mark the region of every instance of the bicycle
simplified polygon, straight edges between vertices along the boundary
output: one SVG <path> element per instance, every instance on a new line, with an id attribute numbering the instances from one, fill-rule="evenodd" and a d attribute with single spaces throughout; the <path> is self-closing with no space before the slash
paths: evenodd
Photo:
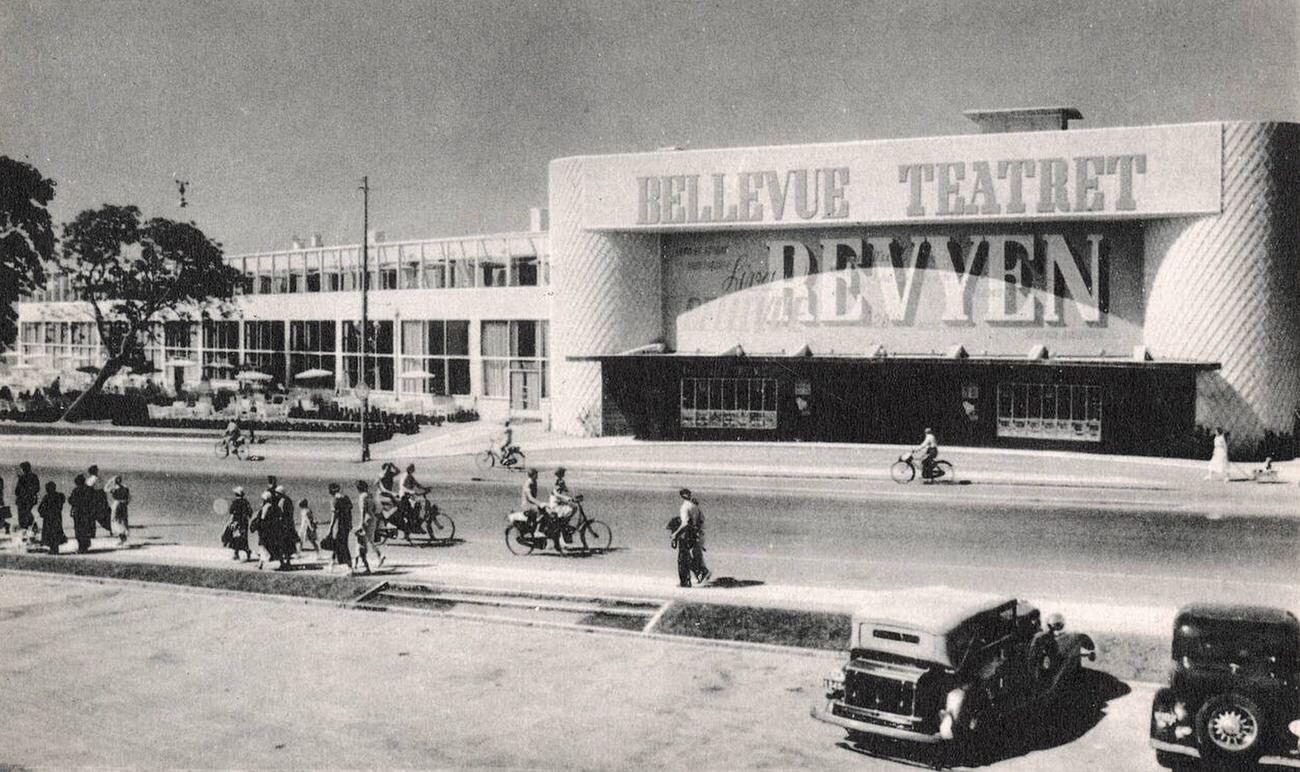
<path id="1" fill-rule="evenodd" d="M 397 537 L 399 532 L 404 533 L 409 544 L 411 534 L 423 532 L 428 536 L 430 543 L 439 542 L 451 542 L 454 538 L 456 530 L 455 522 L 451 516 L 441 511 L 437 505 L 430 501 L 427 492 L 417 495 L 418 501 L 410 502 L 415 511 L 407 513 L 408 522 L 402 523 L 416 530 L 410 531 L 404 529 L 395 520 L 398 513 L 394 512 L 392 518 L 384 519 L 376 530 L 375 543 L 382 544 Z"/>
<path id="2" fill-rule="evenodd" d="M 579 548 L 585 552 L 607 552 L 612 543 L 612 530 L 604 522 L 588 517 L 582 505 L 582 495 L 574 497 L 576 524 L 565 526 L 561 538 L 567 550 Z M 547 520 L 540 521 L 530 530 L 527 524 L 527 516 L 522 513 L 512 513 L 507 517 L 508 525 L 505 531 L 505 541 L 510 552 L 515 555 L 527 555 L 538 549 L 545 549 L 552 537 L 554 525 Z M 544 513 L 538 517 L 547 518 Z M 579 543 L 574 545 L 575 538 Z"/>
<path id="3" fill-rule="evenodd" d="M 475 462 L 480 471 L 486 472 L 497 466 L 509 469 L 522 469 L 522 463 L 526 454 L 516 445 L 510 445 L 504 454 L 500 453 L 494 448 L 489 448 L 475 456 Z"/>
<path id="4" fill-rule="evenodd" d="M 890 467 L 890 476 L 896 483 L 905 484 L 916 478 L 918 471 L 912 454 L 901 455 Z M 928 484 L 945 477 L 949 483 L 955 480 L 953 464 L 945 460 L 936 459 L 931 466 L 930 474 L 924 475 L 924 482 Z"/>
<path id="5" fill-rule="evenodd" d="M 214 443 L 214 453 L 217 458 L 225 459 L 232 454 L 236 456 L 239 460 L 245 460 L 247 452 L 245 441 L 241 439 L 232 443 L 229 438 L 223 438 Z"/>

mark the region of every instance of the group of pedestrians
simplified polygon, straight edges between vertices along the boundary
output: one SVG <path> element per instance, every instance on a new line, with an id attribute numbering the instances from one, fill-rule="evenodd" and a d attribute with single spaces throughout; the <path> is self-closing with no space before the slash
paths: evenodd
<path id="1" fill-rule="evenodd" d="M 19 472 L 13 487 L 14 505 L 23 541 L 30 547 L 43 547 L 51 554 L 58 554 L 68 539 L 63 526 L 63 514 L 66 507 L 70 512 L 78 553 L 88 552 L 99 527 L 117 537 L 119 544 L 126 545 L 129 535 L 129 511 L 132 494 L 120 475 L 115 475 L 106 486 L 96 465 L 89 466 L 85 474 L 76 475 L 70 492 L 66 495 L 59 490 L 56 481 L 47 480 L 43 493 L 40 479 L 29 462 L 25 461 L 19 465 Z M 6 503 L 4 480 L 0 477 L 0 520 L 6 534 L 11 533 L 10 508 Z"/>
<path id="2" fill-rule="evenodd" d="M 256 510 L 242 485 L 235 487 L 228 508 L 229 519 L 222 534 L 222 545 L 232 550 L 234 560 L 253 561 L 254 548 L 250 539 L 256 534 L 257 568 L 262 569 L 268 561 L 278 561 L 278 570 L 291 570 L 293 558 L 309 548 L 319 556 L 322 547 L 330 554 L 332 568 L 341 566 L 352 572 L 359 569 L 371 574 L 373 560 L 378 568 L 386 559 L 375 542 L 380 520 L 380 508 L 366 481 L 356 480 L 358 518 L 354 519 L 352 502 L 337 483 L 330 483 L 327 488 L 330 501 L 330 521 L 324 536 L 320 537 L 319 524 L 307 498 L 298 501 L 296 526 L 293 500 L 275 476 L 268 476 L 266 489 Z"/>

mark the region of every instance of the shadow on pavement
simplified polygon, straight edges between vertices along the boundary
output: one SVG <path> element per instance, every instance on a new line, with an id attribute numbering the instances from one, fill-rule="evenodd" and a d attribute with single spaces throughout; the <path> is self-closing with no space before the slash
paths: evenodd
<path id="1" fill-rule="evenodd" d="M 964 753 L 953 754 L 957 749 L 943 745 L 931 746 L 873 737 L 859 738 L 854 742 L 840 743 L 841 747 L 863 754 L 889 759 L 903 764 L 933 768 L 961 767 L 966 768 L 986 767 L 1035 752 L 1060 747 L 1080 739 L 1095 727 L 1106 715 L 1108 703 L 1131 692 L 1128 685 L 1108 673 L 1085 668 L 1074 685 L 1068 688 L 1053 702 L 1029 706 L 1019 712 L 1002 717 L 988 728 L 989 734 L 979 747 L 969 749 Z"/>
<path id="2" fill-rule="evenodd" d="M 731 589 L 760 586 L 764 585 L 766 581 L 750 579 L 740 579 L 733 577 L 724 576 L 709 580 L 707 583 L 700 585 L 714 588 Z"/>

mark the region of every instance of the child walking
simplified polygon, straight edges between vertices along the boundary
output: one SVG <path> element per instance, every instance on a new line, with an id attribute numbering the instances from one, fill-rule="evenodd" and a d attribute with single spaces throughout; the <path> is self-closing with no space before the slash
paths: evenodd
<path id="1" fill-rule="evenodd" d="M 300 524 L 299 528 L 300 540 L 304 548 L 309 544 L 319 558 L 320 550 L 317 535 L 317 522 L 308 500 L 305 498 L 299 501 L 299 508 Z"/>

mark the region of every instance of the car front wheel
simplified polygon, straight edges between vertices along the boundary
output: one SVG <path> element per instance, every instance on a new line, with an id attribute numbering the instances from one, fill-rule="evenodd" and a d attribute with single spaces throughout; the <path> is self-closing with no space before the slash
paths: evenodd
<path id="1" fill-rule="evenodd" d="M 1196 715 L 1196 732 L 1201 751 L 1204 757 L 1244 768 L 1252 766 L 1262 754 L 1262 738 L 1265 732 L 1264 716 L 1258 705 L 1245 696 L 1237 694 L 1227 694 L 1208 699 Z"/>

